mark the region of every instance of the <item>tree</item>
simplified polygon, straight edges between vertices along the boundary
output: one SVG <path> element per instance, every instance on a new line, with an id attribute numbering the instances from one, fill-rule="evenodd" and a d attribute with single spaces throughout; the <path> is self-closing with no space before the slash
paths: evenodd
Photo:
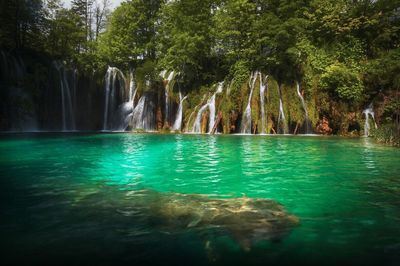
<path id="1" fill-rule="evenodd" d="M 98 37 L 101 32 L 105 30 L 106 26 L 107 19 L 111 12 L 109 8 L 110 4 L 110 0 L 104 0 L 100 3 L 96 3 L 94 11 L 95 23 L 94 39 L 97 40 Z"/>
<path id="2" fill-rule="evenodd" d="M 100 36 L 98 49 L 100 57 L 107 62 L 112 62 L 119 65 L 127 66 L 132 63 L 136 64 L 140 61 L 148 59 L 152 60 L 155 59 L 155 37 L 156 33 L 155 24 L 158 19 L 157 15 L 161 4 L 161 0 L 130 0 L 132 1 L 123 2 L 112 14 L 109 21 L 106 32 Z"/>
<path id="3" fill-rule="evenodd" d="M 215 48 L 218 52 L 223 54 L 226 59 L 226 63 L 229 67 L 235 65 L 236 62 L 243 61 L 253 61 L 257 51 L 254 36 L 254 24 L 256 21 L 256 4 L 248 0 L 231 0 L 229 1 L 222 1 L 222 2 L 215 16 L 216 26 L 215 33 L 217 37 L 216 46 Z"/>
<path id="4" fill-rule="evenodd" d="M 78 22 L 78 26 L 81 28 L 84 33 L 84 39 L 82 39 L 80 46 L 80 50 L 84 51 L 88 49 L 88 47 L 87 42 L 93 40 L 92 24 L 93 24 L 93 13 L 92 8 L 94 4 L 95 0 L 73 0 L 71 3 L 71 11 L 78 15 L 80 19 Z"/>
<path id="5" fill-rule="evenodd" d="M 163 6 L 160 16 L 160 23 L 157 49 L 160 61 L 159 65 L 163 68 L 168 69 L 174 69 L 192 78 L 196 77 L 197 80 L 202 79 L 202 72 L 206 72 L 205 66 L 210 58 L 211 48 L 213 44 L 212 31 L 213 24 L 212 15 L 212 8 L 213 1 L 209 0 L 198 1 L 194 0 L 188 0 L 186 1 L 171 1 Z"/>
<path id="6" fill-rule="evenodd" d="M 6 48 L 27 48 L 40 49 L 43 43 L 41 39 L 42 35 L 41 35 L 43 24 L 44 14 L 43 1 L 39 0 L 23 1 L 25 0 L 16 0 L 12 1 L 0 0 L 0 38 L 2 45 Z"/>

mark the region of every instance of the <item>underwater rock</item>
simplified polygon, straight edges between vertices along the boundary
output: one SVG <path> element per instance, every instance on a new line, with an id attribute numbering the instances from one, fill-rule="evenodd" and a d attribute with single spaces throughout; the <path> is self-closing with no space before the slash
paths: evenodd
<path id="1" fill-rule="evenodd" d="M 227 233 L 240 244 L 243 249 L 247 251 L 251 249 L 252 245 L 263 240 L 279 240 L 288 233 L 291 229 L 299 224 L 299 218 L 290 214 L 278 203 L 269 199 L 250 198 L 246 197 L 222 199 L 216 198 L 211 198 L 205 195 L 193 194 L 165 193 L 160 193 L 152 191 L 142 191 L 149 213 L 149 220 L 152 225 L 161 227 L 164 231 L 169 232 L 177 230 L 205 230 L 216 229 Z"/>

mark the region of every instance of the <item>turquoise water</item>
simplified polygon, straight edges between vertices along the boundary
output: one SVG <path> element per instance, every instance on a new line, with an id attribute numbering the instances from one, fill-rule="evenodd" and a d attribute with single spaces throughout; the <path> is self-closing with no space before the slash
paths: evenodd
<path id="1" fill-rule="evenodd" d="M 37 134 L 33 135 L 4 135 L 0 137 L 1 257 L 0 264 L 41 264 L 50 262 L 66 264 L 187 264 L 236 265 L 259 264 L 294 264 L 337 265 L 347 263 L 354 265 L 400 265 L 400 149 L 380 146 L 367 139 L 350 139 L 330 137 L 256 136 L 227 136 L 119 134 Z M 273 199 L 283 205 L 288 212 L 299 217 L 301 223 L 278 241 L 262 240 L 254 242 L 249 250 L 244 250 L 229 232 L 217 232 L 187 228 L 180 230 L 169 230 L 147 223 L 141 210 L 133 207 L 136 203 L 132 192 L 144 189 L 164 193 L 205 194 L 212 198 L 236 198 L 241 197 Z M 204 248 L 211 243 L 213 248 Z"/>

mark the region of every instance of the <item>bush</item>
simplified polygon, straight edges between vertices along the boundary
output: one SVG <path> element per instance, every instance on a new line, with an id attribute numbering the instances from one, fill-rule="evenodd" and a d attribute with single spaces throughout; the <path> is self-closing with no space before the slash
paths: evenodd
<path id="1" fill-rule="evenodd" d="M 370 136 L 377 140 L 379 142 L 395 146 L 400 146 L 400 128 L 391 122 L 390 124 L 385 124 L 380 127 L 381 128 L 375 129 L 371 129 L 371 134 Z"/>
<path id="2" fill-rule="evenodd" d="M 350 68 L 344 65 L 339 63 L 335 63 L 327 67 L 325 73 L 321 75 L 320 84 L 321 88 L 327 91 L 334 96 L 336 96 L 340 99 L 349 102 L 358 102 L 362 100 L 364 89 L 363 85 L 359 76 L 357 72 Z"/>

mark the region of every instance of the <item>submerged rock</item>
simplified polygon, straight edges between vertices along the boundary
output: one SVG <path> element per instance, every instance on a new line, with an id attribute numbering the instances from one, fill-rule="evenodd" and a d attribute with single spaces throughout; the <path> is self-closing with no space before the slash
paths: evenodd
<path id="1" fill-rule="evenodd" d="M 84 217 L 96 217 L 100 212 L 103 219 L 102 223 L 108 221 L 113 224 L 117 223 L 120 231 L 125 231 L 132 235 L 132 228 L 138 228 L 145 229 L 146 233 L 164 233 L 168 235 L 174 235 L 184 233 L 197 234 L 204 243 L 205 250 L 211 259 L 215 259 L 214 244 L 218 242 L 219 236 L 227 236 L 236 241 L 244 251 L 249 251 L 256 242 L 267 240 L 278 241 L 288 234 L 292 229 L 299 224 L 299 218 L 286 211 L 282 205 L 270 199 L 252 198 L 245 197 L 237 198 L 213 198 L 207 195 L 197 194 L 184 194 L 169 192 L 158 192 L 151 190 L 140 190 L 126 191 L 114 190 L 111 186 L 103 185 L 100 193 L 95 190 L 81 191 L 78 197 L 74 194 L 74 213 L 84 213 Z"/>
<path id="2" fill-rule="evenodd" d="M 295 216 L 290 214 L 278 203 L 269 199 L 254 199 L 246 197 L 225 199 L 211 198 L 205 195 L 193 194 L 165 193 L 160 193 L 152 191 L 141 191 L 143 198 L 148 205 L 149 217 L 152 225 L 162 227 L 164 231 L 170 232 L 178 230 L 206 230 L 213 229 L 222 230 L 226 232 L 240 244 L 244 250 L 250 250 L 252 245 L 261 240 L 279 240 L 289 232 L 295 226 L 299 225 L 299 219 Z"/>

